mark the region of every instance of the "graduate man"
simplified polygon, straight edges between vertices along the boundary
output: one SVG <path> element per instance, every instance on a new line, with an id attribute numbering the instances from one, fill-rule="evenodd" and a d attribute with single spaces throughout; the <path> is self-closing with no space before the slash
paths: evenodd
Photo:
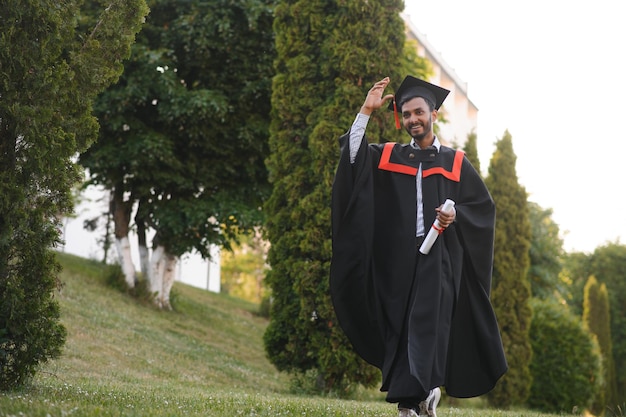
<path id="1" fill-rule="evenodd" d="M 489 299 L 491 282 L 495 223 L 495 205 L 482 179 L 462 152 L 442 145 L 432 130 L 438 111 L 450 91 L 408 75 L 394 94 L 383 95 L 390 78 L 379 80 L 370 90 L 350 130 L 340 138 L 340 157 L 332 192 L 333 253 L 330 282 L 332 299 L 339 322 L 358 355 L 382 371 L 382 390 L 388 402 L 397 403 L 400 417 L 435 416 L 442 386 L 448 395 L 462 398 L 478 396 L 491 390 L 507 368 L 496 318 Z M 370 114 L 387 104 L 401 118 L 403 126 L 412 138 L 410 144 L 388 143 L 368 143 L 365 133 Z M 420 252 L 420 248 L 434 221 L 438 235 L 429 251 Z M 454 208 L 443 211 L 442 204 L 448 199 L 455 202 Z"/>

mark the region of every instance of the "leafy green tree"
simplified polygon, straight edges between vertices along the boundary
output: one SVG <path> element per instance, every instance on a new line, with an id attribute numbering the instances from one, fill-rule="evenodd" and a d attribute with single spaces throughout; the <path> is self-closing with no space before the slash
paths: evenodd
<path id="1" fill-rule="evenodd" d="M 590 264 L 591 256 L 588 254 L 580 252 L 572 252 L 570 253 L 565 253 L 562 260 L 562 269 L 560 275 L 560 280 L 566 284 L 569 290 L 567 296 L 567 302 L 573 312 L 582 317 L 583 309 L 584 288 L 590 275 L 593 275 Z"/>
<path id="2" fill-rule="evenodd" d="M 114 196 L 114 214 L 118 247 L 122 247 L 130 232 L 132 208 L 136 209 L 135 222 L 139 238 L 144 276 L 148 276 L 151 290 L 157 294 L 157 304 L 169 308 L 169 288 L 172 282 L 163 272 L 172 269 L 178 257 L 193 250 L 208 258 L 211 244 L 227 245 L 240 233 L 262 223 L 261 205 L 269 191 L 264 160 L 268 153 L 270 91 L 274 57 L 273 20 L 273 0 L 252 0 L 247 2 L 184 0 L 150 0 L 151 12 L 132 52 L 132 57 L 120 82 L 99 97 L 96 108 L 102 127 L 99 142 L 80 157 L 80 161 L 89 169 L 92 181 L 112 191 Z M 132 287 L 135 266 L 126 267 L 127 284 Z M 120 251 L 120 261 L 127 266 L 131 261 L 129 251 Z M 149 230 L 155 232 L 151 242 L 146 241 Z M 146 260 L 149 244 L 152 250 L 150 260 Z"/>
<path id="3" fill-rule="evenodd" d="M 55 258 L 53 248 L 60 243 L 58 218 L 72 211 L 72 187 L 80 179 L 80 171 L 72 159 L 77 152 L 85 150 L 97 136 L 98 120 L 91 114 L 93 97 L 118 78 L 122 70 L 122 64 L 147 12 L 145 2 L 141 0 L 113 1 L 104 6 L 90 5 L 99 12 L 93 25 L 83 27 L 79 25 L 82 2 L 49 0 L 37 1 L 5 0 L 0 15 L 0 389 L 7 390 L 25 383 L 36 371 L 38 365 L 60 354 L 65 338 L 65 329 L 59 321 L 59 307 L 52 293 L 60 286 L 57 275 L 60 267 Z"/>
<path id="4" fill-rule="evenodd" d="M 559 300 L 567 300 L 569 288 L 560 278 L 560 272 L 562 268 L 563 246 L 563 241 L 559 234 L 559 226 L 551 219 L 552 209 L 543 209 L 536 203 L 528 201 L 529 216 L 531 228 L 530 265 L 528 272 L 528 280 L 531 286 L 532 296 L 543 299 L 552 298 Z"/>
<path id="5" fill-rule="evenodd" d="M 380 379 L 380 372 L 357 357 L 336 321 L 330 298 L 328 281 L 331 256 L 330 211 L 331 189 L 339 153 L 338 139 L 350 126 L 372 84 L 386 76 L 390 77 L 394 86 L 398 86 L 406 74 L 425 76 L 428 69 L 427 63 L 417 58 L 415 45 L 405 44 L 404 24 L 399 15 L 403 7 L 401 0 L 346 1 L 333 3 L 317 0 L 280 1 L 276 9 L 274 26 L 278 56 L 272 94 L 271 153 L 267 163 L 273 188 L 272 194 L 266 205 L 266 236 L 271 243 L 268 258 L 271 269 L 265 278 L 272 291 L 271 320 L 264 336 L 265 347 L 271 361 L 280 370 L 298 375 L 310 370 L 318 376 L 319 390 L 343 395 L 354 384 L 375 385 Z M 395 131 L 391 112 L 379 112 L 371 118 L 368 127 L 369 141 L 399 140 L 402 132 Z"/>
<path id="6" fill-rule="evenodd" d="M 508 371 L 489 395 L 489 401 L 498 408 L 524 404 L 530 392 L 531 378 L 529 367 L 532 356 L 529 334 L 532 311 L 529 305 L 531 294 L 527 274 L 530 262 L 529 257 L 531 234 L 526 191 L 518 182 L 516 171 L 516 157 L 513 150 L 511 135 L 507 130 L 501 139 L 497 141 L 495 151 L 490 162 L 486 184 L 491 193 L 496 205 L 496 222 L 492 293 L 492 300 L 501 331 L 505 353 L 509 366 Z"/>
<path id="7" fill-rule="evenodd" d="M 572 314 L 566 306 L 552 299 L 548 300 L 533 299 L 532 306 L 534 312 L 530 332 L 533 356 L 530 366 L 533 379 L 528 405 L 533 408 L 552 413 L 574 413 L 577 408 L 581 413 L 590 407 L 594 398 L 602 387 L 602 377 L 601 354 L 596 339 L 586 328 L 579 317 Z"/>
<path id="8" fill-rule="evenodd" d="M 583 322 L 589 330 L 597 339 L 602 356 L 603 380 L 603 385 L 592 405 L 591 410 L 594 415 L 599 416 L 605 413 L 606 404 L 617 405 L 617 388 L 613 356 L 610 323 L 610 313 L 608 292 L 605 284 L 599 284 L 595 277 L 591 276 L 588 280 L 585 289 L 583 316 Z"/>

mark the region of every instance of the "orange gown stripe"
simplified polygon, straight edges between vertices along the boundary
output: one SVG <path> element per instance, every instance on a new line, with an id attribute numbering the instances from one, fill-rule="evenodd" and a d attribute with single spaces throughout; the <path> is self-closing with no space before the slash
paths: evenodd
<path id="1" fill-rule="evenodd" d="M 418 168 L 406 165 L 390 162 L 391 153 L 396 143 L 390 142 L 384 145 L 381 157 L 378 167 L 380 169 L 414 176 L 418 173 Z M 452 170 L 449 171 L 442 167 L 435 167 L 423 170 L 422 177 L 425 178 L 431 175 L 439 174 L 455 182 L 459 182 L 462 164 L 465 153 L 457 149 L 453 163 Z"/>

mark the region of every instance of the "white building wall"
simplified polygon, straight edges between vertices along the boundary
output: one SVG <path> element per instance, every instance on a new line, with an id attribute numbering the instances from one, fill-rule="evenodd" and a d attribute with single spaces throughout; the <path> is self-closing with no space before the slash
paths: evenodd
<path id="1" fill-rule="evenodd" d="M 217 293 L 221 292 L 220 258 L 220 247 L 212 245 L 210 249 L 211 260 L 205 260 L 197 253 L 185 255 L 180 261 L 176 276 L 176 281 Z"/>
<path id="2" fill-rule="evenodd" d="M 431 63 L 433 74 L 427 81 L 450 90 L 450 94 L 444 103 L 441 110 L 449 123 L 439 123 L 439 136 L 444 144 L 462 147 L 470 133 L 475 132 L 477 127 L 478 109 L 469 98 L 467 84 L 460 79 L 455 72 L 443 59 L 429 42 L 426 36 L 415 27 L 407 16 L 403 15 L 406 27 L 407 37 L 417 42 L 417 48 L 418 56 L 425 58 Z"/>

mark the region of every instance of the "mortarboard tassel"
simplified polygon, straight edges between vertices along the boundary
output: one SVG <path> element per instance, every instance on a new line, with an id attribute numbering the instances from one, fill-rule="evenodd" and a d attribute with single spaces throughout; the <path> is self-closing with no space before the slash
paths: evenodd
<path id="1" fill-rule="evenodd" d="M 396 129 L 400 129 L 401 127 L 398 114 L 397 112 L 397 108 L 395 98 L 393 101 L 394 115 L 395 122 L 396 128 Z"/>

